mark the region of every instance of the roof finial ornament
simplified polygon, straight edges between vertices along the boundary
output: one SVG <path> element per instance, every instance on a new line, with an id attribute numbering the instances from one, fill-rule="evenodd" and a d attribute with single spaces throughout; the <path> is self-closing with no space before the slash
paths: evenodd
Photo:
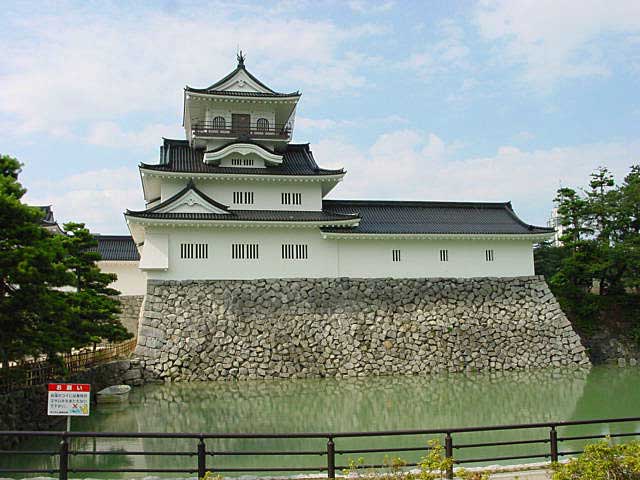
<path id="1" fill-rule="evenodd" d="M 243 54 L 242 50 L 239 50 L 237 54 L 238 67 L 244 67 L 244 62 L 246 57 L 247 56 Z"/>

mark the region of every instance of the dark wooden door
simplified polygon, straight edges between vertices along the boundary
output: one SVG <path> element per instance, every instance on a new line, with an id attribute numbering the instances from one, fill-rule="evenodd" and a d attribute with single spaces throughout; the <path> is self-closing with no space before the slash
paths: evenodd
<path id="1" fill-rule="evenodd" d="M 246 135 L 250 134 L 250 114 L 232 114 L 232 133 L 242 135 Z"/>

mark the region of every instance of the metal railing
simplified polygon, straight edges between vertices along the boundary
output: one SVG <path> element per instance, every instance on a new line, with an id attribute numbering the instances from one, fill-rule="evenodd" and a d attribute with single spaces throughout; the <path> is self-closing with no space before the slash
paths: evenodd
<path id="1" fill-rule="evenodd" d="M 273 123 L 266 124 L 251 123 L 247 125 L 221 125 L 212 121 L 202 121 L 192 124 L 192 128 L 193 134 L 197 136 L 220 137 L 228 137 L 232 138 L 245 137 L 282 139 L 286 140 L 290 138 L 292 130 L 291 121 L 283 124 Z"/>
<path id="2" fill-rule="evenodd" d="M 53 365 L 45 359 L 39 359 L 19 362 L 7 368 L 0 369 L 0 393 L 37 385 L 42 385 L 61 377 L 60 367 Z M 86 350 L 75 353 L 61 354 L 61 360 L 65 370 L 65 375 L 72 375 L 80 371 L 130 354 L 135 349 L 137 340 L 134 338 L 120 343 L 107 345 L 96 350 Z"/>
<path id="3" fill-rule="evenodd" d="M 443 437 L 445 457 L 453 459 L 454 464 L 480 463 L 532 459 L 543 459 L 555 463 L 559 458 L 579 454 L 584 450 L 562 450 L 563 442 L 640 436 L 640 432 L 631 432 L 572 436 L 568 435 L 558 436 L 558 428 L 573 426 L 620 424 L 640 422 L 640 417 L 606 419 L 456 428 L 411 430 L 328 433 L 283 433 L 277 434 L 255 433 L 133 433 L 87 432 L 0 431 L 0 437 L 19 436 L 25 438 L 50 437 L 61 438 L 58 450 L 42 450 L 32 451 L 6 450 L 0 451 L 0 457 L 18 455 L 59 456 L 58 468 L 52 469 L 18 468 L 0 468 L 1 474 L 58 474 L 60 480 L 67 480 L 70 473 L 158 473 L 197 474 L 200 479 L 209 471 L 217 473 L 283 472 L 327 472 L 328 478 L 335 478 L 337 471 L 350 468 L 336 461 L 337 457 L 346 455 L 397 452 L 428 452 L 432 447 L 427 445 L 340 449 L 336 444 L 346 438 L 399 437 L 429 435 Z M 194 457 L 193 467 L 181 468 L 79 468 L 72 465 L 71 458 L 86 455 L 100 456 L 105 455 Z M 116 439 L 181 439 L 194 441 L 194 449 L 186 451 L 75 450 L 70 448 L 71 440 L 76 438 L 95 439 L 103 438 Z M 326 448 L 319 450 L 214 450 L 207 448 L 207 441 L 215 439 L 257 439 L 266 441 L 280 439 L 326 439 Z M 222 466 L 218 467 L 208 459 L 229 456 L 248 456 L 265 456 L 296 457 L 301 456 L 322 456 L 327 458 L 323 464 L 314 466 L 250 467 L 229 468 Z M 471 432 L 481 433 L 531 430 L 532 429 L 547 429 L 547 435 L 543 438 L 470 443 L 456 443 L 454 439 Z M 547 445 L 544 451 L 537 450 L 517 455 L 496 455 L 488 457 L 457 459 L 453 452 L 482 447 L 507 447 L 517 445 Z M 359 468 L 389 468 L 386 464 L 359 465 Z M 402 467 L 416 467 L 419 463 L 405 463 Z M 447 478 L 453 478 L 453 467 L 447 473 Z"/>

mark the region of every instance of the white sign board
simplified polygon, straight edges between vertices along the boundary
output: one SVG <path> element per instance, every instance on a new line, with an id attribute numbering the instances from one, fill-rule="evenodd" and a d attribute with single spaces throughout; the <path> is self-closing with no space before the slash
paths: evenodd
<path id="1" fill-rule="evenodd" d="M 48 385 L 48 415 L 59 416 L 88 416 L 90 411 L 90 384 L 82 384 L 53 383 Z"/>

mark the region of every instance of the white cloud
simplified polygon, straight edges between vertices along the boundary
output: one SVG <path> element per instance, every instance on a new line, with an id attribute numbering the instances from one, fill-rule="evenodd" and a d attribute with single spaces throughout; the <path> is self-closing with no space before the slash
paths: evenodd
<path id="1" fill-rule="evenodd" d="M 356 12 L 361 14 L 365 14 L 380 13 L 387 12 L 393 9 L 395 5 L 395 1 L 390 1 L 392 0 L 381 2 L 382 1 L 375 2 L 360 0 L 350 0 L 347 4 L 349 8 Z"/>
<path id="2" fill-rule="evenodd" d="M 205 86 L 225 75 L 235 66 L 234 54 L 238 45 L 248 49 L 247 67 L 276 89 L 291 90 L 306 88 L 340 91 L 365 85 L 365 79 L 358 70 L 360 62 L 369 60 L 350 55 L 358 39 L 385 31 L 376 25 L 364 24 L 352 29 L 344 29 L 330 22 L 297 19 L 240 8 L 236 11 L 212 6 L 192 14 L 178 8 L 170 13 L 159 11 L 127 12 L 125 8 L 113 12 L 65 9 L 65 15 L 34 15 L 6 20 L 19 34 L 0 38 L 0 72 L 0 115 L 12 119 L 14 132 L 29 134 L 44 132 L 56 136 L 89 127 L 91 141 L 100 143 L 103 137 L 99 132 L 114 126 L 108 122 L 121 121 L 128 115 L 150 115 L 172 109 L 178 118 L 181 112 L 182 88 L 186 83 L 196 86 Z M 127 142 L 140 143 L 129 135 Z"/>
<path id="3" fill-rule="evenodd" d="M 439 23 L 436 29 L 437 36 L 440 40 L 432 44 L 428 44 L 419 50 L 411 54 L 408 59 L 401 61 L 398 65 L 399 68 L 407 68 L 415 72 L 422 77 L 427 78 L 440 74 L 452 71 L 456 69 L 464 69 L 469 67 L 469 62 L 470 50 L 466 43 L 464 31 L 459 24 L 452 20 L 444 20 Z"/>
<path id="4" fill-rule="evenodd" d="M 70 221 L 84 222 L 94 233 L 111 234 L 128 232 L 123 214 L 126 209 L 144 209 L 139 176 L 137 169 L 123 167 L 115 169 L 103 169 L 84 172 L 58 180 L 38 180 L 24 185 L 29 189 L 24 201 L 33 205 L 52 205 L 56 220 L 61 224 Z"/>
<path id="5" fill-rule="evenodd" d="M 607 34 L 627 34 L 640 32 L 640 3 L 636 0 L 619 0 L 612 2 L 605 0 L 525 0 L 521 1 L 499 0 L 482 0 L 477 9 L 475 20 L 483 37 L 498 43 L 499 60 L 525 66 L 523 79 L 537 87 L 550 89 L 557 80 L 580 77 L 609 75 L 611 68 L 608 58 L 621 47 L 621 42 L 612 42 L 613 48 L 608 51 L 606 42 L 594 42 L 594 40 Z"/>
<path id="6" fill-rule="evenodd" d="M 184 130 L 177 125 L 151 124 L 138 131 L 124 131 L 116 122 L 98 122 L 91 126 L 87 135 L 87 141 L 91 144 L 101 146 L 123 148 L 152 148 L 157 146 L 159 137 L 172 138 L 182 138 L 184 135 Z"/>
<path id="7" fill-rule="evenodd" d="M 315 157 L 321 166 L 344 167 L 350 172 L 331 196 L 337 197 L 464 201 L 503 201 L 512 200 L 516 209 L 528 222 L 544 222 L 551 207 L 555 192 L 560 184 L 580 187 L 587 184 L 589 174 L 600 165 L 606 165 L 621 179 L 636 159 L 640 141 L 625 143 L 596 143 L 527 151 L 509 145 L 498 148 L 494 155 L 454 159 L 456 144 L 447 143 L 437 135 L 413 130 L 401 130 L 382 135 L 368 148 L 362 149 L 338 140 L 328 139 L 318 142 L 314 148 Z"/>

